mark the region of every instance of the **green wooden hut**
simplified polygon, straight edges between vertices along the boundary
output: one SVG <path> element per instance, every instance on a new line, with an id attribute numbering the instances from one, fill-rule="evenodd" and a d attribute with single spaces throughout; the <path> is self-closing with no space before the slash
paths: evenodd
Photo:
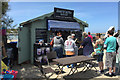
<path id="1" fill-rule="evenodd" d="M 86 29 L 84 28 L 89 26 L 88 25 L 86 22 L 82 21 L 81 20 L 74 17 L 73 16 L 73 20 L 63 19 L 65 20 L 55 19 L 54 16 L 54 12 L 52 12 L 41 16 L 27 21 L 22 23 L 20 23 L 20 27 L 18 33 L 18 63 L 20 64 L 26 61 L 30 60 L 30 61 L 33 65 L 34 61 L 33 62 L 34 54 L 34 42 L 35 44 L 37 40 L 42 37 L 44 39 L 46 39 L 46 42 L 49 42 L 49 37 L 50 37 L 49 35 L 51 31 L 52 30 L 48 30 L 48 21 L 51 20 L 65 21 L 63 25 L 64 25 L 66 21 L 68 26 L 69 22 L 72 26 L 72 22 L 75 22 L 75 24 L 78 23 L 79 25 L 80 30 L 83 32 Z"/>

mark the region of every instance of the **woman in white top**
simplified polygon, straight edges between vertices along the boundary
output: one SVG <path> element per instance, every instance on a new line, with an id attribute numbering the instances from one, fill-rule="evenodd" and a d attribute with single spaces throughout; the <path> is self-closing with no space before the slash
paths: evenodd
<path id="1" fill-rule="evenodd" d="M 64 44 L 65 49 L 66 53 L 66 55 L 70 55 L 71 56 L 75 55 L 75 45 L 76 47 L 75 41 L 71 38 L 73 37 L 69 36 L 68 37 Z"/>
<path id="2" fill-rule="evenodd" d="M 76 46 L 75 42 L 70 35 L 69 37 L 68 35 L 67 39 L 64 44 L 66 55 L 66 57 L 70 57 L 75 55 L 75 46 Z M 73 67 L 74 67 L 73 63 L 72 66 Z M 69 65 L 66 66 L 69 67 Z"/>

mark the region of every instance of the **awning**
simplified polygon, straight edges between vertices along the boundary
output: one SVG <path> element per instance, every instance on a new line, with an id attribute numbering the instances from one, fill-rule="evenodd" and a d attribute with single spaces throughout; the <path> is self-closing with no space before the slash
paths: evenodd
<path id="1" fill-rule="evenodd" d="M 80 26 L 79 23 L 75 22 L 71 22 L 63 21 L 52 20 L 48 20 L 48 30 L 80 30 Z"/>

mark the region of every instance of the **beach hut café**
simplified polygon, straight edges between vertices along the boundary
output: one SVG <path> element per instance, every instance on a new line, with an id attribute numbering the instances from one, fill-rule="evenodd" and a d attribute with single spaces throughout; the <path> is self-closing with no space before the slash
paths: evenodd
<path id="1" fill-rule="evenodd" d="M 82 39 L 82 33 L 88 25 L 87 23 L 75 17 L 74 16 L 74 10 L 70 10 L 66 9 L 58 8 L 55 7 L 53 12 L 46 14 L 43 15 L 33 19 L 20 23 L 20 25 L 18 33 L 18 63 L 20 64 L 24 62 L 29 60 L 33 65 L 34 61 L 34 44 L 39 42 L 39 40 L 43 40 L 45 42 L 43 43 L 49 44 L 52 38 L 55 36 L 56 32 L 56 31 L 60 31 L 62 34 L 62 38 L 63 36 L 64 41 L 68 38 L 66 37 L 72 33 L 74 33 L 75 34 L 77 39 L 79 40 L 77 41 L 81 41 Z"/>

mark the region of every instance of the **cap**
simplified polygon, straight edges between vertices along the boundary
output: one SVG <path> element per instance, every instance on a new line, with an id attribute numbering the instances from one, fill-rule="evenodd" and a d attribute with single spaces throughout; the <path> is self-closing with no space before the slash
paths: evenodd
<path id="1" fill-rule="evenodd" d="M 75 34 L 71 34 L 71 36 L 75 36 Z"/>

